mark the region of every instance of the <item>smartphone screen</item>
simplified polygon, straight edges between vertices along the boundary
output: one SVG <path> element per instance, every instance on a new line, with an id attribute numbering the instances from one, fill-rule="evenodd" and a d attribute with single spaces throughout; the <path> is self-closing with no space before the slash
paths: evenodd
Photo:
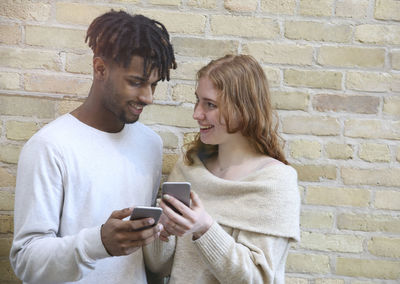
<path id="1" fill-rule="evenodd" d="M 188 182 L 164 182 L 162 185 L 162 194 L 167 194 L 172 196 L 179 200 L 187 206 L 190 207 L 190 196 L 191 184 Z M 170 204 L 168 202 L 164 201 L 168 206 L 176 212 L 180 214 L 182 214 L 177 209 Z"/>

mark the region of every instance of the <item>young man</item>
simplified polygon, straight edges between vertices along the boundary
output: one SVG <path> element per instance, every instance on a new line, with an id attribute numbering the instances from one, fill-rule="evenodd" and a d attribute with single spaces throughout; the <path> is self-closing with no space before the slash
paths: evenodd
<path id="1" fill-rule="evenodd" d="M 78 281 L 82 283 L 147 283 L 144 267 L 141 247 L 151 242 L 157 237 L 163 226 L 159 225 L 146 229 L 140 229 L 153 223 L 151 218 L 134 221 L 125 218 L 131 215 L 133 206 L 154 204 L 161 176 L 162 154 L 162 141 L 152 130 L 137 121 L 145 105 L 152 103 L 152 96 L 159 80 L 169 79 L 169 70 L 177 68 L 168 32 L 162 24 L 140 15 L 132 16 L 124 12 L 111 11 L 95 19 L 88 30 L 86 39 L 94 52 L 93 65 L 93 83 L 86 101 L 71 113 L 62 116 L 43 128 L 28 141 L 21 152 L 18 168 L 15 202 L 15 222 L 14 239 L 10 255 L 11 264 L 17 276 L 28 283 L 54 283 Z"/>

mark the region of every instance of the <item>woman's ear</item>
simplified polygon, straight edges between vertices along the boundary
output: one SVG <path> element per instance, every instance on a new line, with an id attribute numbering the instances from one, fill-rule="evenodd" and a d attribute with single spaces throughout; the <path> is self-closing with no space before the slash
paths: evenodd
<path id="1" fill-rule="evenodd" d="M 93 60 L 93 69 L 94 79 L 101 81 L 103 81 L 105 78 L 107 74 L 107 67 L 105 61 L 100 57 L 94 57 Z"/>

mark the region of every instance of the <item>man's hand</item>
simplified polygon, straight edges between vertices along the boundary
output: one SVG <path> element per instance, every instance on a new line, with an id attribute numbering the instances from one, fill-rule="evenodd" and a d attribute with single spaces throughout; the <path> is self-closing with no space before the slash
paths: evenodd
<path id="1" fill-rule="evenodd" d="M 150 228 L 141 230 L 141 228 L 151 225 L 155 222 L 152 218 L 148 218 L 137 220 L 131 220 L 125 221 L 121 219 L 130 216 L 132 212 L 133 208 L 127 208 L 122 210 L 117 210 L 113 212 L 101 229 L 101 239 L 104 246 L 107 251 L 111 256 L 128 255 L 136 251 L 141 247 L 153 242 L 155 238 L 159 236 L 159 234 L 163 227 L 161 224 L 155 226 Z"/>

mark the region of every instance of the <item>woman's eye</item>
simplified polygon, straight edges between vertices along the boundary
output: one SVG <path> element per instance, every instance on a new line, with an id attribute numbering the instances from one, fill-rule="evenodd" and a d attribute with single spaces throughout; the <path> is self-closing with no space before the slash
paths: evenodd
<path id="1" fill-rule="evenodd" d="M 207 104 L 209 108 L 216 108 L 217 106 L 215 104 L 208 102 Z"/>

